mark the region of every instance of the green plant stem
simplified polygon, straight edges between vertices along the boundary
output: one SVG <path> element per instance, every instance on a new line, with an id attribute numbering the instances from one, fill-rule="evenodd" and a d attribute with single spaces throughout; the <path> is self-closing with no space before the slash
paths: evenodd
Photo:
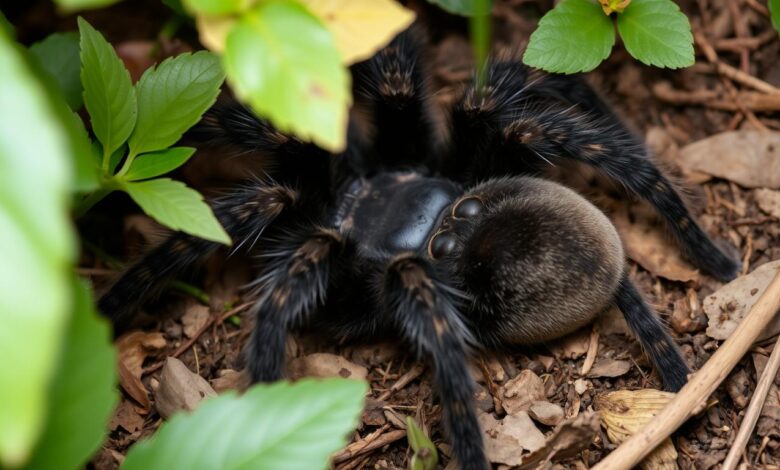
<path id="1" fill-rule="evenodd" d="M 116 177 L 122 178 L 129 170 L 134 160 L 138 155 L 138 153 L 130 152 L 120 170 L 116 173 Z"/>
<path id="2" fill-rule="evenodd" d="M 475 61 L 477 90 L 482 90 L 486 79 L 487 65 L 487 61 L 490 45 L 490 18 L 491 0 L 474 0 L 474 11 L 470 21 L 471 42 Z"/>
<path id="3" fill-rule="evenodd" d="M 79 202 L 76 206 L 74 210 L 74 216 L 79 219 L 82 216 L 90 209 L 96 204 L 113 191 L 115 188 L 103 187 L 93 192 Z"/>
<path id="4" fill-rule="evenodd" d="M 204 305 L 210 305 L 210 298 L 208 294 L 204 291 L 190 284 L 188 284 L 182 281 L 175 280 L 170 282 L 169 285 L 172 289 L 177 290 L 192 297 Z"/>

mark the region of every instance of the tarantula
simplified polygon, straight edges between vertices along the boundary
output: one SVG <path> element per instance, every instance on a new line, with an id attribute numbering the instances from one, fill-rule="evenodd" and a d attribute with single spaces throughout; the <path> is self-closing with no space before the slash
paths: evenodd
<path id="1" fill-rule="evenodd" d="M 287 331 L 306 324 L 338 340 L 370 338 L 389 331 L 401 337 L 432 363 L 435 385 L 455 458 L 463 469 L 489 469 L 472 401 L 475 388 L 467 362 L 472 351 L 548 341 L 581 327 L 610 305 L 617 305 L 669 390 L 681 389 L 689 371 L 675 343 L 628 278 L 622 245 L 615 229 L 604 214 L 572 190 L 535 176 L 547 165 L 570 159 L 593 166 L 657 208 L 692 263 L 721 280 L 732 279 L 740 264 L 719 249 L 694 220 L 675 189 L 653 163 L 643 144 L 580 77 L 545 75 L 513 61 L 495 61 L 488 66 L 483 88 L 470 83 L 450 114 L 448 144 L 436 143 L 437 126 L 413 32 L 405 32 L 371 59 L 352 67 L 356 103 L 367 110 L 372 126 L 350 125 L 348 150 L 337 156 L 278 131 L 234 101 L 216 105 L 193 132 L 193 138 L 215 145 L 231 145 L 263 154 L 272 164 L 266 175 L 237 187 L 213 204 L 215 213 L 234 241 L 233 252 L 258 253 L 260 272 L 253 284 L 257 297 L 251 311 L 257 321 L 245 353 L 252 381 L 256 383 L 282 379 Z M 127 327 L 141 303 L 159 294 L 168 280 L 185 273 L 219 248 L 216 244 L 177 232 L 127 270 L 100 300 L 100 309 L 120 329 Z"/>

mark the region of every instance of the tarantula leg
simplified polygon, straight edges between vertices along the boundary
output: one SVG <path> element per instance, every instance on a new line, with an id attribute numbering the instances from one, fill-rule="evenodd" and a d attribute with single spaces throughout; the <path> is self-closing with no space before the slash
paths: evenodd
<path id="1" fill-rule="evenodd" d="M 354 247 L 352 242 L 333 230 L 320 228 L 303 234 L 295 233 L 271 252 L 263 255 L 267 263 L 262 274 L 255 283 L 260 295 L 253 309 L 256 324 L 246 350 L 247 364 L 252 382 L 267 382 L 280 379 L 283 375 L 285 345 L 288 329 L 301 324 L 322 305 L 325 300 L 329 284 L 339 261 L 344 259 Z"/>
<path id="2" fill-rule="evenodd" d="M 116 331 L 122 331 L 128 327 L 142 304 L 160 294 L 166 288 L 166 283 L 196 266 L 218 248 L 219 244 L 177 232 L 157 247 L 153 249 L 126 271 L 99 300 L 99 310 L 113 322 Z M 234 242 L 234 250 L 244 247 L 251 247 L 258 239 L 266 227 L 270 224 L 287 208 L 293 205 L 298 197 L 297 192 L 283 186 L 273 185 L 258 181 L 253 181 L 229 196 L 214 202 L 214 212 Z"/>
<path id="3" fill-rule="evenodd" d="M 683 251 L 694 264 L 722 281 L 732 280 L 740 272 L 740 263 L 721 250 L 700 227 L 691 215 L 677 191 L 653 163 L 644 145 L 614 119 L 594 118 L 573 107 L 551 106 L 541 110 L 522 113 L 504 128 L 504 136 L 510 142 L 530 150 L 535 155 L 550 162 L 560 157 L 570 158 L 591 165 L 622 184 L 631 192 L 646 200 L 655 207 L 679 242 Z"/>
<path id="4" fill-rule="evenodd" d="M 365 102 L 368 106 L 374 122 L 374 147 L 382 163 L 387 164 L 418 164 L 430 158 L 436 133 L 430 100 L 430 94 L 427 89 L 422 62 L 418 55 L 419 43 L 415 29 L 411 28 L 398 35 L 390 44 L 366 61 L 357 64 L 352 68 L 354 80 L 355 95 L 358 103 Z"/>
<path id="5" fill-rule="evenodd" d="M 455 305 L 456 292 L 438 279 L 432 266 L 426 261 L 412 254 L 404 254 L 391 260 L 385 274 L 383 286 L 383 302 L 403 338 L 416 346 L 420 353 L 432 359 L 436 389 L 440 398 L 446 427 L 449 432 L 455 456 L 462 469 L 476 470 L 489 468 L 484 452 L 482 436 L 473 407 L 473 395 L 475 388 L 468 366 L 467 353 L 467 343 L 470 336 Z"/>
<path id="6" fill-rule="evenodd" d="M 632 282 L 624 275 L 618 288 L 615 302 L 618 308 L 622 311 L 629 326 L 635 334 L 644 350 L 649 356 L 652 362 L 662 379 L 665 390 L 675 392 L 679 391 L 687 381 L 687 376 L 690 372 L 677 346 L 658 317 L 648 307 Z"/>

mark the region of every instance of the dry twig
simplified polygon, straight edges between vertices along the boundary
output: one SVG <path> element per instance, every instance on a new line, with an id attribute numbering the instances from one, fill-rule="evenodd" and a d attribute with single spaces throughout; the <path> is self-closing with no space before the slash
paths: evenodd
<path id="1" fill-rule="evenodd" d="M 188 340 L 181 345 L 171 356 L 172 357 L 177 358 L 186 351 L 213 325 L 222 323 L 226 319 L 243 311 L 247 308 L 252 305 L 252 302 L 248 302 L 238 306 L 219 316 L 213 316 Z M 143 375 L 147 375 L 156 371 L 163 367 L 165 361 L 162 361 L 143 370 Z"/>
<path id="2" fill-rule="evenodd" d="M 759 417 L 771 385 L 780 367 L 780 338 L 779 336 L 769 360 L 761 376 L 757 385 L 750 404 L 747 409 L 741 426 L 732 446 L 726 458 L 723 463 L 721 470 L 734 470 Z"/>
<path id="3" fill-rule="evenodd" d="M 416 364 L 413 368 L 401 376 L 391 387 L 391 388 L 382 393 L 376 400 L 382 401 L 386 401 L 392 394 L 408 385 L 412 381 L 421 375 L 424 370 L 424 365 Z"/>
<path id="4" fill-rule="evenodd" d="M 710 359 L 690 380 L 670 403 L 647 425 L 595 466 L 593 470 L 627 470 L 638 464 L 641 460 L 689 418 L 721 383 L 751 346 L 780 308 L 780 274 L 777 274 L 750 311 L 737 328 Z"/>

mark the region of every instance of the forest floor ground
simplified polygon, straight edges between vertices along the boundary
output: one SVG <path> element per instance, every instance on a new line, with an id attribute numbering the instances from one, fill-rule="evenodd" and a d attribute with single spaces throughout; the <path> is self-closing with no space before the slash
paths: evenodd
<path id="1" fill-rule="evenodd" d="M 645 137 L 666 171 L 687 189 L 690 205 L 708 234 L 733 246 L 748 273 L 780 256 L 780 188 L 762 189 L 731 176 L 733 162 L 765 150 L 752 141 L 750 130 L 780 131 L 780 107 L 765 98 L 775 92 L 750 82 L 750 77 L 780 86 L 780 40 L 771 26 L 763 0 L 700 0 L 678 2 L 705 43 L 698 41 L 696 66 L 680 71 L 659 70 L 636 63 L 619 44 L 610 58 L 587 77 L 633 129 Z M 162 421 L 155 407 L 162 362 L 174 354 L 218 391 L 242 385 L 241 350 L 253 323 L 245 314 L 245 293 L 241 288 L 251 277 L 247 260 L 211 261 L 202 276 L 188 282 L 199 289 L 174 288 L 146 312 L 163 318 L 120 340 L 120 355 L 132 364 L 148 396 L 146 400 L 125 389 L 106 444 L 91 464 L 98 469 L 116 468 L 132 443 L 153 433 Z M 481 412 L 499 420 L 520 396 L 533 396 L 552 414 L 568 420 L 592 412 L 597 395 L 620 389 L 659 388 L 661 384 L 619 315 L 609 312 L 603 320 L 553 344 L 541 345 L 519 352 L 486 355 L 475 362 L 474 374 L 480 385 L 478 402 Z M 347 452 L 339 454 L 335 468 L 406 468 L 408 455 L 403 416 L 412 414 L 430 433 L 446 466 L 449 452 L 440 424 L 440 409 L 431 391 L 430 370 L 393 344 L 337 346 L 311 334 L 295 336 L 288 349 L 294 375 L 366 376 L 372 389 L 366 412 Z M 565 173 L 563 180 L 590 197 L 613 218 L 627 244 L 632 276 L 647 299 L 670 326 L 692 369 L 697 370 L 721 344 L 705 311 L 706 300 L 723 284 L 695 271 L 680 258 L 678 247 L 665 236 L 662 225 L 643 205 L 630 200 L 619 188 L 585 170 Z M 710 399 L 705 411 L 685 424 L 673 437 L 680 468 L 715 469 L 730 447 L 756 384 L 756 367 L 763 367 L 774 342 L 757 343 Z M 108 198 L 80 228 L 87 241 L 81 269 L 101 290 L 115 278 L 118 260 L 133 259 L 157 239 L 158 228 L 121 196 Z M 149 51 L 169 54 L 192 47 L 183 41 L 158 38 L 168 12 L 157 1 L 127 2 L 85 16 L 115 44 L 136 75 L 151 64 Z M 419 7 L 430 32 L 430 64 L 437 101 L 445 108 L 457 99 L 458 85 L 472 74 L 465 21 Z M 497 1 L 493 11 L 496 49 L 521 50 L 549 2 L 529 0 Z M 780 469 L 780 399 L 776 381 L 742 462 L 764 469 Z M 11 19 L 19 25 L 23 40 L 30 42 L 56 30 L 74 29 L 73 18 L 57 18 L 46 2 L 37 2 Z M 747 137 L 726 150 L 722 141 L 711 143 L 715 169 L 694 172 L 683 160 L 688 144 L 731 131 Z M 178 176 L 206 191 L 215 176 L 231 174 L 236 160 L 210 160 L 202 154 Z M 589 468 L 614 447 L 600 429 L 594 429 L 595 437 L 573 456 L 555 463 L 563 468 Z M 530 425 L 549 437 L 558 418 L 529 421 Z M 727 64 L 741 73 L 717 72 L 713 63 Z M 746 163 L 742 171 L 761 171 L 761 167 Z M 715 61 L 703 51 L 709 45 L 717 56 Z M 511 457 L 497 456 L 496 464 L 511 462 Z"/>

